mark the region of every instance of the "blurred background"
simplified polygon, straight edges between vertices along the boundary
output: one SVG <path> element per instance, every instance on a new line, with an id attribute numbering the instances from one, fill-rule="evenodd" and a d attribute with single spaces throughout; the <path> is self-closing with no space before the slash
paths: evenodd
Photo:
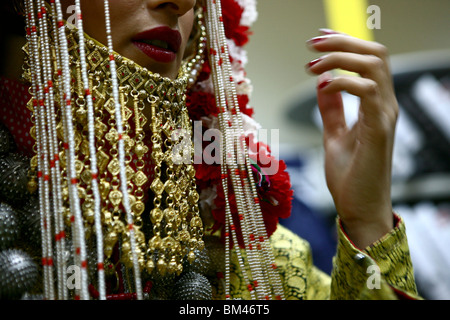
<path id="1" fill-rule="evenodd" d="M 255 110 L 255 117 L 265 129 L 279 129 L 280 156 L 288 165 L 295 194 L 292 217 L 281 222 L 311 242 L 315 263 L 325 272 L 331 272 L 331 258 L 335 251 L 335 210 L 324 179 L 321 126 L 315 99 L 315 78 L 305 72 L 305 64 L 320 55 L 307 49 L 305 41 L 319 34 L 319 28 L 336 26 L 336 18 L 341 18 L 341 25 L 355 29 L 344 31 L 356 36 L 361 33 L 387 46 L 390 53 L 395 87 L 401 110 L 397 128 L 394 157 L 392 197 L 395 210 L 406 220 L 408 238 L 420 294 L 429 299 L 450 299 L 450 224 L 450 1 L 446 0 L 327 0 L 283 0 L 275 1 L 261 0 L 257 2 L 258 18 L 252 28 L 253 34 L 247 47 L 249 61 L 246 69 L 254 87 L 251 102 Z M 355 121 L 358 105 L 357 98 L 344 94 L 348 123 Z M 373 14 L 366 11 L 368 5 L 376 5 L 379 9 L 379 29 L 369 30 L 365 22 Z"/>

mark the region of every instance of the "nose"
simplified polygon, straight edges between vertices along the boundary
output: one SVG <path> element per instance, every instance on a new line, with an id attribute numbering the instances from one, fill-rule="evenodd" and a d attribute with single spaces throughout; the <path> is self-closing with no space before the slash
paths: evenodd
<path id="1" fill-rule="evenodd" d="M 189 11 L 194 8 L 195 4 L 196 4 L 196 0 L 148 0 L 147 5 L 151 7 L 153 9 L 162 9 L 169 10 L 173 12 L 179 16 L 182 16 Z"/>

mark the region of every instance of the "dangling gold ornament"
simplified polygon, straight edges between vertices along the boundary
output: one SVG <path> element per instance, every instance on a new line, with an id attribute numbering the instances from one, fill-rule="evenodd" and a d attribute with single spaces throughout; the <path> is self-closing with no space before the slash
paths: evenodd
<path id="1" fill-rule="evenodd" d="M 85 52 L 89 81 L 89 93 L 92 97 L 96 151 L 95 155 L 90 155 L 88 111 L 80 61 L 79 40 L 76 28 L 65 28 L 70 59 L 72 104 L 75 145 L 77 182 L 83 215 L 83 223 L 87 234 L 94 233 L 94 200 L 90 182 L 96 178 L 100 190 L 102 226 L 104 237 L 103 246 L 106 259 L 110 259 L 119 244 L 121 260 L 128 269 L 133 266 L 130 241 L 130 227 L 135 233 L 139 268 L 151 274 L 162 276 L 182 273 L 184 260 L 192 261 L 196 250 L 204 250 L 203 227 L 197 203 L 199 198 L 195 182 L 195 170 L 192 164 L 193 148 L 190 137 L 192 129 L 185 101 L 187 87 L 194 67 L 202 64 L 202 55 L 205 44 L 204 29 L 199 19 L 199 34 L 197 51 L 182 65 L 177 80 L 172 80 L 151 72 L 119 54 L 114 54 L 124 132 L 120 135 L 116 129 L 115 103 L 111 88 L 110 57 L 107 47 L 85 35 Z M 56 67 L 57 54 L 61 51 L 55 40 L 50 50 L 51 60 L 55 62 L 53 73 L 53 85 L 56 107 L 56 123 L 62 178 L 62 192 L 65 209 L 69 208 L 69 189 L 68 169 L 64 152 L 66 135 L 62 112 L 63 107 L 57 103 L 65 93 L 60 91 L 62 79 L 60 68 Z M 118 142 L 123 139 L 126 155 L 124 161 L 127 179 L 128 196 L 133 217 L 133 226 L 128 225 L 124 214 L 123 195 L 121 188 Z M 30 43 L 23 48 L 26 55 L 24 78 L 32 82 Z M 90 167 L 90 158 L 96 156 L 98 174 L 93 177 Z M 39 172 L 36 156 L 32 162 L 32 172 Z M 176 148 L 181 140 L 191 142 L 183 148 Z M 29 101 L 29 108 L 34 111 L 35 98 Z M 70 223 L 72 212 L 64 210 L 69 215 L 65 220 Z M 48 15 L 48 25 L 53 24 L 52 16 Z M 144 226 L 144 221 L 148 221 L 151 226 Z M 36 188 L 31 179 L 30 188 Z M 142 217 L 148 211 L 149 217 Z M 148 204 L 151 210 L 145 210 Z"/>

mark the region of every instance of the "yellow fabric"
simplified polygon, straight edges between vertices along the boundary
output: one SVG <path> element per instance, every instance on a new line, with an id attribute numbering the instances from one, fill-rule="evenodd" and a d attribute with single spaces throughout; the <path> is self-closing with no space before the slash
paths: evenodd
<path id="1" fill-rule="evenodd" d="M 276 232 L 272 235 L 271 240 L 276 262 L 283 282 L 285 298 L 289 300 L 306 299 L 310 300 L 341 299 L 398 299 L 395 289 L 411 297 L 418 298 L 406 235 L 404 223 L 401 219 L 396 228 L 369 248 L 363 251 L 356 248 L 338 226 L 338 242 L 337 253 L 333 260 L 333 269 L 331 277 L 314 266 L 310 247 L 308 242 L 294 234 L 283 226 L 279 225 Z M 232 264 L 231 294 L 235 298 L 250 299 L 246 286 L 236 264 Z M 214 299 L 224 299 L 222 282 L 218 281 L 213 282 Z M 373 280 L 377 276 L 373 270 L 379 270 L 379 282 Z"/>
<path id="2" fill-rule="evenodd" d="M 413 268 L 410 256 L 404 221 L 400 218 L 398 225 L 389 233 L 369 247 L 362 251 L 355 247 L 338 226 L 339 234 L 337 254 L 334 259 L 334 266 L 332 274 L 331 295 L 331 299 L 397 299 L 398 295 L 395 293 L 394 288 L 404 294 L 414 298 L 418 298 L 416 285 L 414 279 Z M 373 273 L 368 272 L 370 266 L 378 266 L 381 277 L 379 288 L 370 289 L 368 285 L 369 278 Z"/>

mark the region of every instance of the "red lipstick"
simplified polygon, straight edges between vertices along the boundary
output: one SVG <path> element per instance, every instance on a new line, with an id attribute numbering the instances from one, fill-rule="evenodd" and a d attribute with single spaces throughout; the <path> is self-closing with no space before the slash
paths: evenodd
<path id="1" fill-rule="evenodd" d="M 169 63 L 175 60 L 181 45 L 182 40 L 180 32 L 177 31 L 165 26 L 160 26 L 137 34 L 132 40 L 133 44 L 145 54 L 156 61 L 164 63 Z"/>

